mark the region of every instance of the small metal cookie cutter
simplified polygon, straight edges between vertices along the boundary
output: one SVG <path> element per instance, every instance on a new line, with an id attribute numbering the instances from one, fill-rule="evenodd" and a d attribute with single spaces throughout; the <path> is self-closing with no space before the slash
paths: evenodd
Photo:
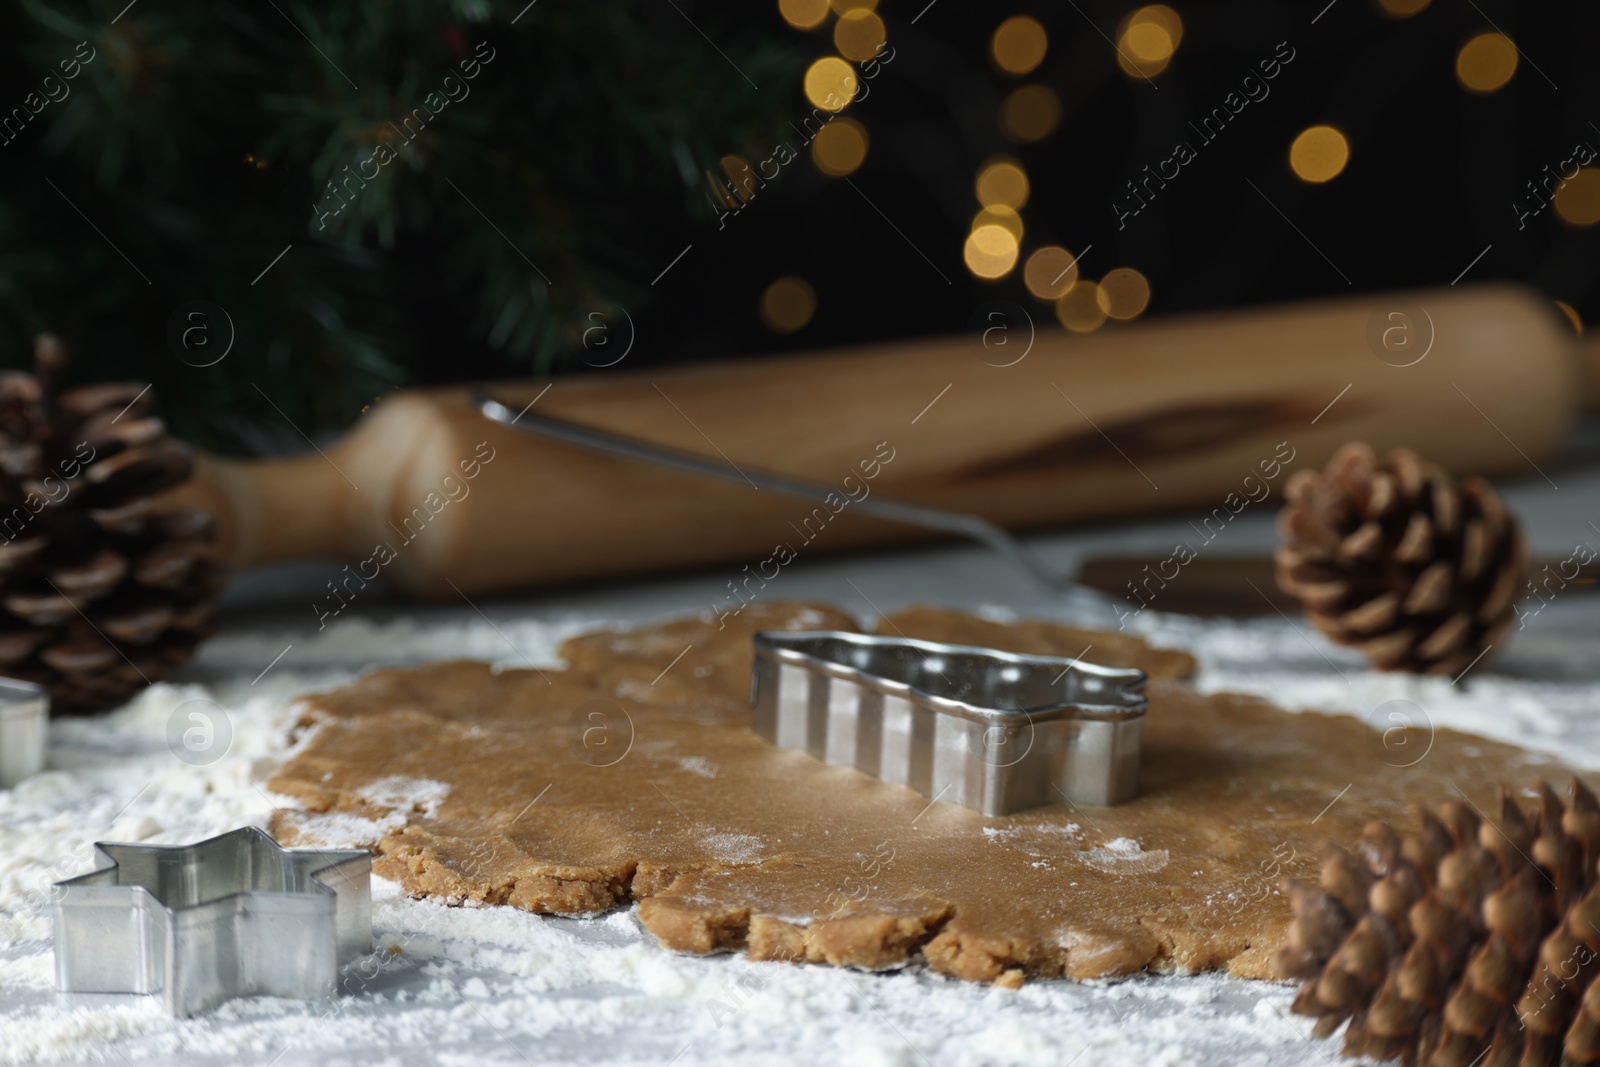
<path id="1" fill-rule="evenodd" d="M 189 846 L 96 843 L 96 871 L 59 883 L 53 906 L 57 987 L 63 993 L 156 993 L 175 1016 L 201 1013 L 235 996 L 269 995 L 306 1000 L 332 997 L 340 965 L 371 951 L 370 853 L 364 850 L 283 849 L 261 829 L 247 827 Z"/>
<path id="2" fill-rule="evenodd" d="M 1056 657 L 1017 654 L 985 648 L 839 631 L 768 632 L 754 634 L 752 701 L 755 732 L 779 747 L 802 750 L 827 763 L 853 767 L 868 775 L 907 786 L 932 799 L 962 804 L 989 817 L 1065 800 L 1104 806 L 1130 800 L 1137 792 L 1147 676 L 1142 671 L 1104 667 Z"/>
<path id="3" fill-rule="evenodd" d="M 49 697 L 46 689 L 40 685 L 15 679 L 0 678 L 0 788 L 10 788 L 43 768 L 49 709 Z"/>

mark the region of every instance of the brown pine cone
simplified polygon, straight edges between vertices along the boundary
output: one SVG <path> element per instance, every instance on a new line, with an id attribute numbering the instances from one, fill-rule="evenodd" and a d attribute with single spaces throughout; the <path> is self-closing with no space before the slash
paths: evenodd
<path id="1" fill-rule="evenodd" d="M 158 508 L 154 496 L 189 479 L 193 460 L 185 447 L 168 436 L 161 420 L 149 414 L 153 398 L 141 383 L 86 384 L 51 396 L 51 382 L 62 361 L 59 343 L 46 335 L 36 344 L 37 375 L 0 372 L 0 674 L 47 685 L 55 708 L 74 712 L 114 706 L 191 657 L 221 585 L 221 569 L 207 554 L 214 527 L 209 515 L 192 509 Z"/>
<path id="2" fill-rule="evenodd" d="M 1284 485 L 1286 504 L 1278 519 L 1283 542 L 1276 552 L 1277 581 L 1282 590 L 1300 599 L 1311 622 L 1332 640 L 1361 649 L 1377 668 L 1456 676 L 1499 640 L 1514 620 L 1513 604 L 1527 576 L 1527 552 L 1517 523 L 1483 479 L 1467 478 L 1456 484 L 1444 470 L 1403 448 L 1379 462 L 1366 444 L 1355 442 L 1341 448 L 1322 471 L 1300 470 Z"/>
<path id="3" fill-rule="evenodd" d="M 1420 832 L 1402 839 L 1385 823 L 1370 822 L 1352 852 L 1330 845 L 1319 887 L 1285 880 L 1293 914 L 1286 945 L 1273 959 L 1279 977 L 1305 979 L 1292 1010 L 1316 1018 L 1315 1035 L 1326 1038 L 1345 1027 L 1344 1053 L 1431 1067 L 1578 1065 L 1600 1062 L 1600 888 L 1600 801 L 1575 778 L 1568 806 L 1545 783 L 1538 783 L 1539 807 L 1526 813 L 1503 791 L 1500 816 L 1486 822 L 1465 802 L 1451 799 L 1435 813 L 1420 812 Z"/>

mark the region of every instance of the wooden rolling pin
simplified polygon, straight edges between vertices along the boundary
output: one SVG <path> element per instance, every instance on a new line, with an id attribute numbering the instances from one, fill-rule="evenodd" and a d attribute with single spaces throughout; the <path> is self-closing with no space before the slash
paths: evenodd
<path id="1" fill-rule="evenodd" d="M 1544 297 L 1527 289 L 1498 285 L 1382 295 L 1163 319 L 1082 336 L 1040 328 L 1024 358 L 1027 324 L 1012 324 L 1002 347 L 975 335 L 785 356 L 516 381 L 480 387 L 517 410 L 535 398 L 541 413 L 707 456 L 837 486 L 842 499 L 865 492 L 980 515 L 1011 528 L 1031 528 L 1174 509 L 1218 507 L 1276 459 L 1285 470 L 1324 462 L 1338 445 L 1358 437 L 1381 449 L 1406 444 L 1455 471 L 1527 476 L 1556 450 L 1582 403 L 1600 394 L 1600 363 Z M 466 387 L 408 390 L 386 399 L 338 444 L 293 460 L 237 461 L 206 457 L 183 495 L 218 515 L 222 558 L 237 568 L 296 557 L 330 557 L 369 577 L 377 571 L 414 596 L 452 596 L 721 563 L 733 578 L 767 564 L 781 543 L 797 556 L 928 538 L 923 531 L 754 489 L 587 452 L 491 423 L 471 405 Z"/>

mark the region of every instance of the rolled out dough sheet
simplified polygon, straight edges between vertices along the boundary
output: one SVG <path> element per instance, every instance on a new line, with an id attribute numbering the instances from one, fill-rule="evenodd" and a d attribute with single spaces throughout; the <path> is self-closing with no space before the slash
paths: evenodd
<path id="1" fill-rule="evenodd" d="M 1544 756 L 1451 730 L 1378 732 L 1352 717 L 1287 712 L 1253 696 L 1197 694 L 1184 683 L 1193 660 L 1130 637 L 1038 622 L 999 623 L 939 608 L 910 608 L 883 619 L 882 632 L 1069 657 L 1147 670 L 1151 677 L 1140 797 L 1113 809 L 1060 804 L 993 819 L 765 743 L 749 729 L 750 634 L 759 629 L 855 629 L 854 619 L 825 605 L 754 605 L 723 627 L 708 617 L 574 637 L 562 647 L 566 670 L 495 670 L 481 662 L 452 662 L 374 672 L 346 687 L 307 698 L 303 722 L 314 731 L 268 785 L 303 805 L 275 817 L 273 832 L 288 844 L 318 844 L 326 827 L 370 824 L 376 871 L 418 895 L 585 916 L 638 901 L 641 922 L 666 948 L 883 969 L 917 960 L 956 978 L 1013 984 L 1025 977 L 1099 978 L 1136 972 L 1224 970 L 1263 978 L 1289 918 L 1282 876 L 1315 880 L 1323 839 L 1352 842 L 1372 817 L 1409 828 L 1406 805 L 1462 794 L 1487 811 L 1499 786 L 1562 775 Z"/>

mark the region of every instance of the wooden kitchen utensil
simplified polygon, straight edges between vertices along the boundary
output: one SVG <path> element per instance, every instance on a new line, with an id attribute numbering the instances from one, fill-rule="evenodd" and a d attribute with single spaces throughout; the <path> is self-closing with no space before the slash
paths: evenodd
<path id="1" fill-rule="evenodd" d="M 1521 474 L 1556 451 L 1581 403 L 1600 395 L 1600 364 L 1591 345 L 1580 345 L 1547 299 L 1525 288 L 1497 285 L 1382 295 L 1163 319 L 1082 336 L 1015 325 L 1005 347 L 989 349 L 977 335 L 806 354 L 510 382 L 479 388 L 515 409 L 537 400 L 540 412 L 668 446 L 839 486 L 841 508 L 813 507 L 776 494 L 586 452 L 490 423 L 472 404 L 470 388 L 417 389 L 391 396 L 338 444 L 287 462 L 203 458 L 194 481 L 176 492 L 217 515 L 222 559 L 236 568 L 297 557 L 333 557 L 367 579 L 380 572 L 413 596 L 451 596 L 716 563 L 755 564 L 782 542 L 795 554 L 926 539 L 926 532 L 850 513 L 847 498 L 878 490 L 902 500 L 973 513 L 1015 529 L 1217 504 L 1275 456 L 1295 464 L 1321 463 L 1343 442 L 1360 437 L 1380 449 L 1413 444 L 1454 472 Z"/>

